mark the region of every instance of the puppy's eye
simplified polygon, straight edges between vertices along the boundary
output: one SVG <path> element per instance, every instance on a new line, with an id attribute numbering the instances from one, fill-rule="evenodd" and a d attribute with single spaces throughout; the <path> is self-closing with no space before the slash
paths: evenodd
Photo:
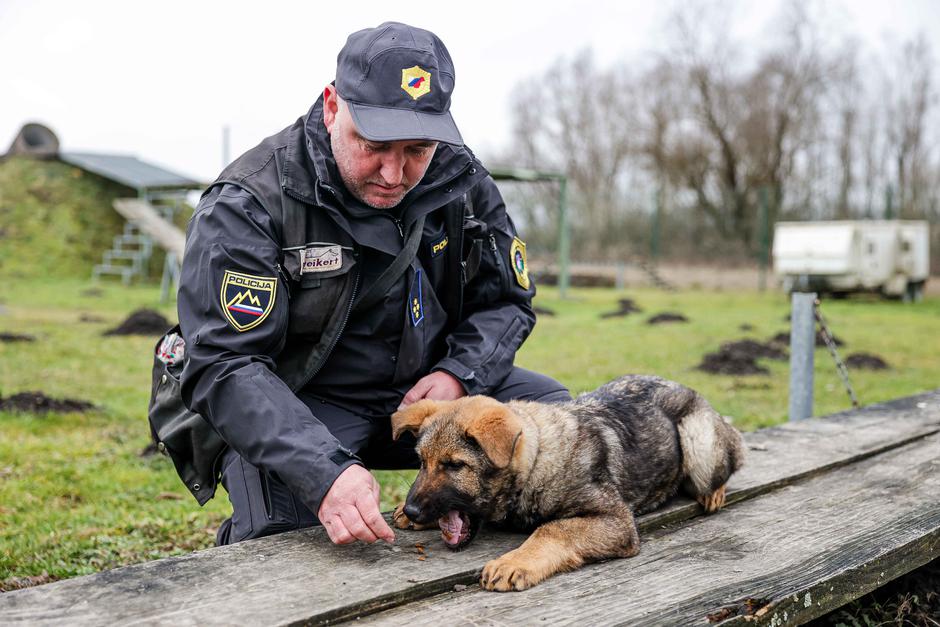
<path id="1" fill-rule="evenodd" d="M 466 466 L 465 462 L 458 460 L 448 460 L 446 461 L 442 461 L 441 464 L 442 468 L 449 470 L 458 470 Z"/>

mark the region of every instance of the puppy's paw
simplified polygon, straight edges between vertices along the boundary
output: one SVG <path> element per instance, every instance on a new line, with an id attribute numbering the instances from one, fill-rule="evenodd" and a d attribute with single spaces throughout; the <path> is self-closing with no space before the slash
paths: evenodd
<path id="1" fill-rule="evenodd" d="M 698 498 L 698 501 L 703 507 L 707 513 L 714 513 L 725 505 L 726 499 L 726 486 L 722 485 L 720 488 L 709 494 Z"/>
<path id="2" fill-rule="evenodd" d="M 423 530 L 438 527 L 434 524 L 420 525 L 411 521 L 403 511 L 404 503 L 397 506 L 392 515 L 392 521 L 394 526 L 399 529 L 410 530 Z"/>
<path id="3" fill-rule="evenodd" d="M 487 563 L 483 569 L 480 582 L 481 588 L 487 590 L 504 592 L 509 591 L 520 591 L 525 590 L 535 585 L 544 579 L 546 575 L 541 575 L 520 560 L 505 555 Z"/>

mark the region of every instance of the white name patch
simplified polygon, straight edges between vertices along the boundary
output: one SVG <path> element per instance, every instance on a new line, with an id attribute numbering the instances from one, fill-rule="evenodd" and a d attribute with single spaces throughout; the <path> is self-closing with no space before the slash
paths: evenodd
<path id="1" fill-rule="evenodd" d="M 333 271 L 342 268 L 342 250 L 340 245 L 332 245 L 334 246 L 315 247 L 307 248 L 301 250 L 301 274 Z"/>

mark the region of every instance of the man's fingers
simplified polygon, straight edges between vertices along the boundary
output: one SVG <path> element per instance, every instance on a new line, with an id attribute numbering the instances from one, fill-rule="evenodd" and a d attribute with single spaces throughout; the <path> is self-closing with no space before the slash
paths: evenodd
<path id="1" fill-rule="evenodd" d="M 374 503 L 365 498 L 362 502 L 357 502 L 357 506 L 362 519 L 376 537 L 390 543 L 394 542 L 394 533 L 382 516 L 377 503 Z"/>
<path id="2" fill-rule="evenodd" d="M 354 508 L 344 508 L 339 514 L 346 529 L 354 538 L 370 544 L 375 542 L 378 538 L 372 531 L 363 519 L 358 509 Z"/>
<path id="3" fill-rule="evenodd" d="M 431 387 L 431 383 L 427 376 L 421 378 L 405 395 L 402 400 L 401 404 L 398 409 L 400 409 L 416 402 L 424 398 Z"/>
<path id="4" fill-rule="evenodd" d="M 323 522 L 329 537 L 332 542 L 337 545 L 348 544 L 355 541 L 355 538 L 350 534 L 342 520 L 338 516 L 324 521 Z"/>

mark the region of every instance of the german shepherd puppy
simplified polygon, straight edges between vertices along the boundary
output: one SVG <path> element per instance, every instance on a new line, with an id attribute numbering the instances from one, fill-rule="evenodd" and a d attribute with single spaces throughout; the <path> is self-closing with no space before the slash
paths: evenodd
<path id="1" fill-rule="evenodd" d="M 657 507 L 681 488 L 712 513 L 724 505 L 726 481 L 743 463 L 744 449 L 740 434 L 696 392 L 677 383 L 652 376 L 625 376 L 567 403 L 552 404 L 524 401 L 501 402 L 480 395 L 449 401 L 422 400 L 392 415 L 393 438 L 407 430 L 416 434 L 421 468 L 405 502 L 392 515 L 395 526 L 409 530 L 440 526 L 445 545 L 456 551 L 470 543 L 484 521 L 503 528 L 533 532 L 519 548 L 485 564 L 480 587 L 496 591 L 524 590 L 557 573 L 578 568 L 586 562 L 638 554 L 640 542 L 634 517 Z"/>

